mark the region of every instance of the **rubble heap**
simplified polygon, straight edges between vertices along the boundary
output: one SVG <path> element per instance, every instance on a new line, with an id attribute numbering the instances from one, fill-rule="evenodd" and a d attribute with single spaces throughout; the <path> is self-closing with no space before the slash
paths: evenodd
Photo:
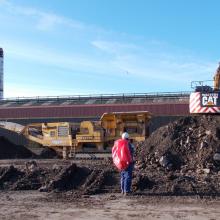
<path id="1" fill-rule="evenodd" d="M 143 176 L 149 178 L 150 181 L 148 193 L 183 194 L 208 194 L 212 193 L 216 194 L 220 192 L 220 188 L 219 184 L 220 177 L 219 173 L 220 169 L 220 116 L 212 115 L 206 116 L 185 117 L 158 129 L 144 142 L 138 144 L 136 153 L 138 173 Z"/>

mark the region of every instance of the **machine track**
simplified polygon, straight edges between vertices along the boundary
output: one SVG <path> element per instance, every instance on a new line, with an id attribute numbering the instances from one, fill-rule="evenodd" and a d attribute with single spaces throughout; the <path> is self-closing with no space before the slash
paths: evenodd
<path id="1" fill-rule="evenodd" d="M 92 152 L 83 152 L 71 153 L 69 154 L 69 158 L 76 160 L 102 160 L 111 159 L 112 157 L 112 156 L 111 152 L 99 152 L 96 151 Z"/>
<path id="2" fill-rule="evenodd" d="M 74 163 L 80 166 L 101 166 L 106 163 L 106 160 L 102 159 L 93 159 L 82 157 L 77 156 L 76 158 L 72 158 L 64 160 L 65 159 L 30 159 L 8 159 L 0 160 L 0 167 L 7 167 L 13 165 L 14 167 L 18 167 L 20 168 L 25 167 L 27 162 L 32 161 L 36 161 L 36 162 L 40 167 L 45 168 L 50 168 L 54 166 L 55 165 L 63 167 L 66 167 Z"/>

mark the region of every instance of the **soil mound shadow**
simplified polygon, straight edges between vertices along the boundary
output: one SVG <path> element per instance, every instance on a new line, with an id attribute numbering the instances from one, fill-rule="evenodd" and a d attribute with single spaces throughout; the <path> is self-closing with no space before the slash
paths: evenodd
<path id="1" fill-rule="evenodd" d="M 31 158 L 35 157 L 35 154 L 34 154 L 29 150 L 23 146 L 14 144 L 4 137 L 0 137 L 0 159 L 10 159 L 27 158 Z"/>

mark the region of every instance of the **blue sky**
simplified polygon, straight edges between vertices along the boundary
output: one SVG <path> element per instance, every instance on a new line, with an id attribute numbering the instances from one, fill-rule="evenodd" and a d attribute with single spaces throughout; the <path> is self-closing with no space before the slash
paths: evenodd
<path id="1" fill-rule="evenodd" d="M 0 47 L 3 47 L 5 54 L 5 64 L 4 87 L 5 97 L 30 96 L 45 96 L 91 94 L 166 92 L 191 91 L 190 82 L 194 80 L 211 80 L 220 60 L 219 54 L 220 18 L 219 10 L 220 6 L 220 1 L 216 0 L 103 0 L 8 0 L 0 0 Z"/>

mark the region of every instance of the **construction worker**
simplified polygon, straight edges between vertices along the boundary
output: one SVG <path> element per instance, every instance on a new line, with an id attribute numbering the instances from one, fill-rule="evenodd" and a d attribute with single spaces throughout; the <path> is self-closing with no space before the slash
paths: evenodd
<path id="1" fill-rule="evenodd" d="M 122 135 L 122 139 L 127 140 L 128 142 L 129 151 L 131 155 L 132 161 L 129 165 L 127 169 L 122 171 L 121 172 L 121 193 L 125 195 L 127 195 L 131 193 L 132 176 L 132 172 L 134 167 L 134 146 L 129 140 L 129 134 L 126 132 L 125 131 Z"/>

